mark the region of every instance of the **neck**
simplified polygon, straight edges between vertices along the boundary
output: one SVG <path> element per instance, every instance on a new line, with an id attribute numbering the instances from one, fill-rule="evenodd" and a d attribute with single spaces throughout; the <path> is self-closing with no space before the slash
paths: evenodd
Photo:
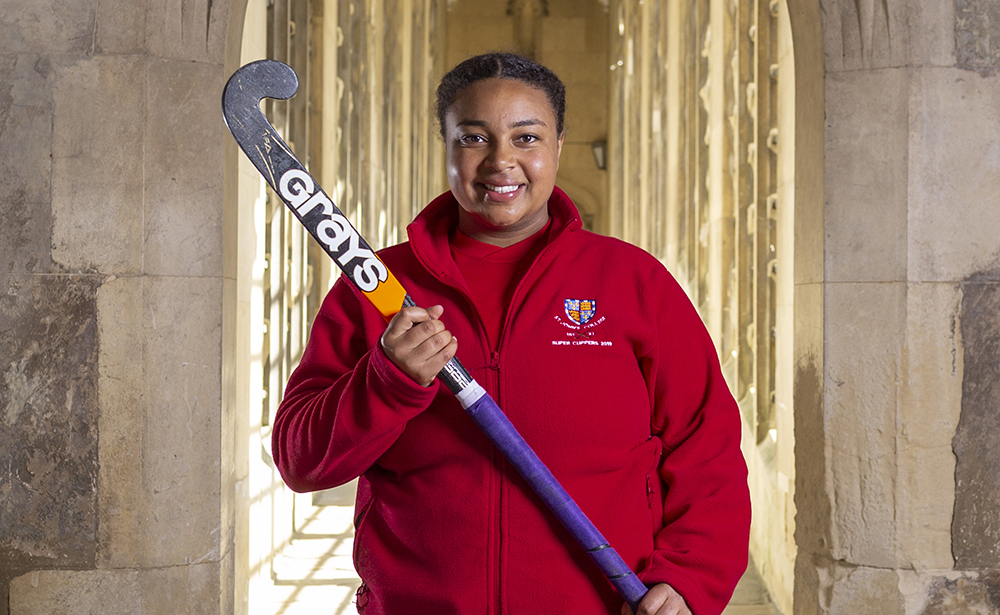
<path id="1" fill-rule="evenodd" d="M 521 226 L 502 228 L 487 227 L 481 224 L 473 217 L 460 208 L 458 229 L 461 233 L 470 238 L 485 243 L 499 247 L 508 247 L 530 237 L 545 227 L 549 220 L 548 212 L 544 210 L 544 215 L 532 220 L 527 224 Z"/>

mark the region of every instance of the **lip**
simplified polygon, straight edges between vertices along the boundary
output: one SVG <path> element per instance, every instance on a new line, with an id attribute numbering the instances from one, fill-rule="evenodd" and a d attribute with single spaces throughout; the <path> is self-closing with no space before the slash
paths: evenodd
<path id="1" fill-rule="evenodd" d="M 493 202 L 504 203 L 509 202 L 517 198 L 524 192 L 525 184 L 493 183 L 479 182 L 478 185 L 484 192 L 485 200 Z M 507 191 L 496 191 L 497 188 Z"/>

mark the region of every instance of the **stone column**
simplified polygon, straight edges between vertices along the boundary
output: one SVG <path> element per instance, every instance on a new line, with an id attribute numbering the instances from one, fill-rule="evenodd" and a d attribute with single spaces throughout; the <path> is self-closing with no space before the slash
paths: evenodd
<path id="1" fill-rule="evenodd" d="M 822 0 L 826 67 L 824 355 L 823 390 L 826 471 L 822 477 L 826 489 L 829 535 L 800 542 L 795 611 L 803 613 L 908 613 L 949 611 L 956 603 L 993 613 L 989 595 L 996 593 L 997 537 L 987 530 L 1000 513 L 996 476 L 1000 475 L 993 416 L 997 405 L 995 340 L 1000 218 L 996 202 L 1000 132 L 996 113 L 1000 79 L 993 74 L 1000 58 L 988 43 L 1000 34 L 995 3 L 966 0 L 951 2 Z"/>
<path id="2" fill-rule="evenodd" d="M 224 316 L 236 269 L 223 262 L 223 126 L 219 109 L 230 11 L 241 16 L 241 9 L 221 0 L 194 0 L 182 3 L 70 0 L 4 4 L 0 32 L 0 206 L 6 222 L 0 229 L 0 276 L 6 291 L 0 301 L 0 352 L 3 362 L 0 494 L 0 613 L 11 613 L 226 613 L 234 611 L 238 466 L 222 442 L 231 430 L 224 408 Z"/>

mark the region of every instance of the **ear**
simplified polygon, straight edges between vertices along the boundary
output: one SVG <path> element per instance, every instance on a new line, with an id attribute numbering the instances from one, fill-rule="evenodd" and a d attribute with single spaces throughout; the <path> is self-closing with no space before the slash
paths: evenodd
<path id="1" fill-rule="evenodd" d="M 557 143 L 557 170 L 558 168 L 558 164 L 561 154 L 566 134 L 565 128 L 558 138 Z"/>

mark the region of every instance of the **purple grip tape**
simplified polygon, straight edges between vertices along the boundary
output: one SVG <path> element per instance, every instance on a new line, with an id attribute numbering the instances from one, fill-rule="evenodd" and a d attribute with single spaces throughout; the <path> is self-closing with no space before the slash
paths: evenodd
<path id="1" fill-rule="evenodd" d="M 466 408 L 467 413 L 514 467 L 591 557 L 604 574 L 635 612 L 639 603 L 648 590 L 583 512 L 516 430 L 507 417 L 488 394 L 484 394 Z"/>

